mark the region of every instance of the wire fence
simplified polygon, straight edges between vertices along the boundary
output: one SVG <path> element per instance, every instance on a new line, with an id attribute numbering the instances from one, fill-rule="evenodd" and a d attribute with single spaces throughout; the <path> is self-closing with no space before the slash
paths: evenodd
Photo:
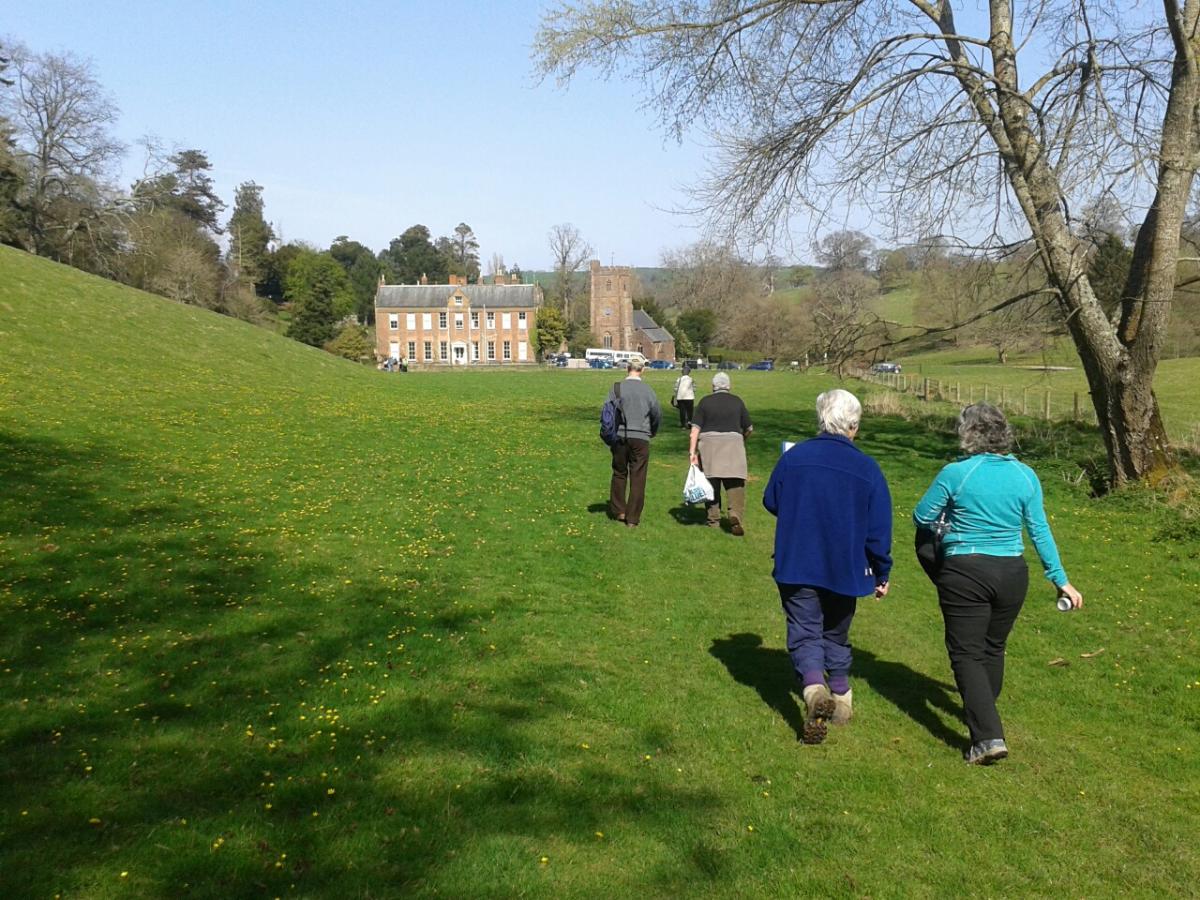
<path id="1" fill-rule="evenodd" d="M 865 371 L 856 375 L 860 380 L 882 385 L 900 393 L 928 402 L 946 402 L 964 406 L 977 402 L 987 402 L 1011 415 L 1018 415 L 1050 421 L 1066 421 L 1096 424 L 1096 415 L 1087 393 L 1050 388 L 968 383 L 955 380 L 897 373 L 873 373 Z"/>

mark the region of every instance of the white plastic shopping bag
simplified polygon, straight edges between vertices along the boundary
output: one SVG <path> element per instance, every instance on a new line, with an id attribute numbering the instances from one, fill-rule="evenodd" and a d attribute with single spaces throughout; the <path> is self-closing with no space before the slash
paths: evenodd
<path id="1" fill-rule="evenodd" d="M 714 494 L 711 484 L 697 465 L 690 465 L 683 493 L 684 503 L 691 504 L 713 500 Z"/>

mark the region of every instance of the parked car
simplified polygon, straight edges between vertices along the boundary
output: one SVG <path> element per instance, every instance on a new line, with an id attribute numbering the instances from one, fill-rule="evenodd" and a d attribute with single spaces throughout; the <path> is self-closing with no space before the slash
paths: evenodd
<path id="1" fill-rule="evenodd" d="M 684 360 L 683 365 L 695 370 L 696 369 L 708 369 L 709 365 L 707 361 L 703 359 L 697 358 L 697 359 Z"/>
<path id="2" fill-rule="evenodd" d="M 871 373 L 876 374 L 899 374 L 902 369 L 901 365 L 897 363 L 887 362 L 879 362 L 872 365 L 870 368 Z"/>
<path id="3" fill-rule="evenodd" d="M 613 369 L 614 367 L 612 360 L 603 358 L 594 358 L 589 361 L 590 368 L 597 369 Z"/>
<path id="4" fill-rule="evenodd" d="M 553 365 L 556 367 L 568 367 L 571 356 L 568 354 L 561 354 L 553 358 Z"/>
<path id="5" fill-rule="evenodd" d="M 770 371 L 774 371 L 774 364 L 773 360 L 763 360 L 749 365 L 747 370 Z"/>
<path id="6" fill-rule="evenodd" d="M 670 360 L 656 359 L 649 361 L 646 365 L 647 367 L 653 369 L 675 369 L 675 363 Z"/>
<path id="7" fill-rule="evenodd" d="M 720 370 L 739 370 L 743 367 L 739 363 L 732 361 L 726 360 L 719 363 L 717 367 Z"/>

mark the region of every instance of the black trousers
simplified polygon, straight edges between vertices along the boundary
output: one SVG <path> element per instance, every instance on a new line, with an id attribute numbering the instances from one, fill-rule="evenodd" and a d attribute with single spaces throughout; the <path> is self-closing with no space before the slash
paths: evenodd
<path id="1" fill-rule="evenodd" d="M 936 582 L 945 628 L 945 642 L 956 684 L 962 698 L 965 719 L 972 743 L 1005 737 L 996 705 L 1003 685 L 1006 642 L 1024 602 L 1028 588 L 1028 567 L 1022 557 L 1003 557 L 972 554 L 946 557 Z"/>
<path id="2" fill-rule="evenodd" d="M 689 399 L 685 400 L 679 399 L 677 403 L 681 427 L 690 427 L 694 408 L 694 399 Z"/>
<path id="3" fill-rule="evenodd" d="M 612 475 L 610 483 L 610 496 L 609 509 L 614 518 L 623 519 L 629 524 L 638 525 L 644 504 L 646 479 L 650 445 L 648 440 L 629 439 L 620 441 L 612 447 Z"/>

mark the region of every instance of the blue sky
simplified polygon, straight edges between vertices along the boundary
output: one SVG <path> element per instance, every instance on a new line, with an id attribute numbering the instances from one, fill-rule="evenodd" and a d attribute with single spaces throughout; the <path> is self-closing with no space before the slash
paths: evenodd
<path id="1" fill-rule="evenodd" d="M 154 134 L 169 147 L 199 148 L 208 154 L 219 191 L 228 204 L 239 181 L 253 180 L 263 186 L 267 215 L 287 240 L 305 240 L 324 246 L 341 233 L 379 250 L 411 224 L 426 224 L 437 237 L 464 220 L 475 229 L 485 262 L 495 252 L 527 269 L 549 267 L 546 233 L 556 223 L 573 222 L 606 263 L 657 266 L 663 249 L 682 246 L 699 237 L 694 218 L 669 212 L 688 205 L 686 189 L 705 168 L 701 136 L 677 145 L 656 129 L 652 114 L 640 110 L 636 85 L 583 75 L 568 90 L 535 81 L 530 51 L 542 4 L 515 2 L 434 3 L 416 2 L 231 2 L 25 0 L 0 26 L 0 34 L 25 43 L 32 51 L 69 51 L 92 60 L 97 77 L 121 109 L 116 135 L 130 146 L 123 180 L 128 183 L 142 171 L 142 152 L 134 144 L 142 135 Z"/>

